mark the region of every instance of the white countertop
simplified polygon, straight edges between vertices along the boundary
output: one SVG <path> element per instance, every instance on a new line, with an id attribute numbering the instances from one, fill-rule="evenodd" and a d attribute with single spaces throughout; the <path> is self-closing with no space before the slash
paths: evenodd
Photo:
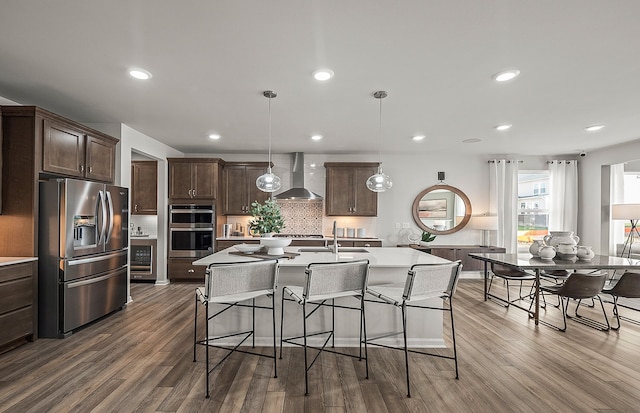
<path id="1" fill-rule="evenodd" d="M 3 266 L 16 264 L 28 262 L 36 261 L 39 259 L 36 257 L 0 257 L 0 266 Z"/>
<path id="2" fill-rule="evenodd" d="M 231 241 L 238 241 L 259 240 L 261 237 L 243 236 L 232 236 L 228 237 L 217 237 L 216 240 Z M 371 237 L 366 237 L 360 238 L 354 237 L 350 238 L 344 237 L 337 237 L 338 241 L 381 241 L 381 238 Z M 293 240 L 321 240 L 330 241 L 334 240 L 332 236 L 323 236 L 322 238 L 314 237 L 296 237 L 290 238 Z"/>
<path id="3" fill-rule="evenodd" d="M 149 234 L 147 235 L 141 235 L 143 236 L 137 235 L 132 235 L 130 236 L 131 240 L 143 240 L 148 239 L 155 240 L 157 239 L 157 235 L 155 234 Z"/>
<path id="4" fill-rule="evenodd" d="M 297 256 L 292 259 L 279 259 L 280 266 L 285 267 L 305 267 L 311 263 L 343 261 L 351 261 L 363 259 L 368 259 L 372 268 L 408 268 L 414 264 L 427 264 L 446 263 L 450 261 L 410 248 L 384 247 L 366 247 L 368 253 L 340 252 L 337 256 L 331 252 L 302 252 Z M 237 262 L 251 261 L 262 258 L 254 258 L 249 255 L 245 256 L 230 254 L 228 252 L 237 251 L 233 246 L 226 249 L 202 258 L 192 263 L 195 265 L 208 265 L 214 263 Z M 299 247 L 287 247 L 284 252 L 298 252 Z"/>

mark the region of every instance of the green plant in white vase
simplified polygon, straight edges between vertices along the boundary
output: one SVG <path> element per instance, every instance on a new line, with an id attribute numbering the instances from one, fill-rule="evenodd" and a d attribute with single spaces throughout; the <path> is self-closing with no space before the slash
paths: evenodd
<path id="1" fill-rule="evenodd" d="M 274 200 L 268 199 L 262 204 L 256 201 L 252 202 L 250 212 L 253 217 L 249 222 L 248 227 L 252 233 L 264 236 L 268 234 L 279 233 L 284 226 L 284 221 L 279 207 Z"/>
<path id="2" fill-rule="evenodd" d="M 419 244 L 424 246 L 428 245 L 428 243 L 436 239 L 436 235 L 431 233 L 427 231 L 423 231 Z"/>

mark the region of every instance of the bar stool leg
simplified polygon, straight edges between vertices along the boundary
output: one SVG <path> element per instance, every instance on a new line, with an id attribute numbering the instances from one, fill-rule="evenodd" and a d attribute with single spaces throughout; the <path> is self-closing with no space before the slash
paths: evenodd
<path id="1" fill-rule="evenodd" d="M 451 298 L 449 298 L 449 308 L 451 321 L 452 339 L 454 357 L 454 361 L 456 374 L 455 378 L 459 380 L 458 363 L 457 354 L 456 339 L 454 322 L 453 307 Z"/>
<path id="2" fill-rule="evenodd" d="M 307 349 L 307 333 L 306 318 L 307 320 L 306 313 L 306 301 L 302 303 L 303 312 L 302 310 L 303 316 L 303 330 L 304 352 L 305 375 L 305 396 L 309 395 L 308 394 L 308 372 Z"/>
<path id="3" fill-rule="evenodd" d="M 275 302 L 275 288 L 274 290 L 271 298 L 272 300 L 272 320 L 273 324 L 272 328 L 273 334 L 273 347 L 274 369 L 274 378 L 277 378 L 277 362 L 276 360 L 277 356 L 276 333 L 276 325 Z"/>
<path id="4" fill-rule="evenodd" d="M 332 314 L 332 330 L 331 334 L 332 340 L 332 348 L 335 348 L 335 299 L 333 299 L 331 300 Z"/>
<path id="5" fill-rule="evenodd" d="M 196 294 L 195 299 L 195 304 L 194 325 L 194 334 L 193 355 L 193 362 L 196 362 L 196 356 L 197 328 L 197 324 L 198 304 L 198 298 Z"/>
<path id="6" fill-rule="evenodd" d="M 364 294 L 361 298 L 361 335 L 364 334 L 365 361 L 366 371 L 366 379 L 369 379 L 368 356 L 367 344 L 366 339 L 367 335 L 366 334 L 366 320 L 365 313 L 364 298 Z M 362 350 L 362 339 L 360 345 L 360 353 Z"/>
<path id="7" fill-rule="evenodd" d="M 281 319 L 280 338 L 281 336 L 280 345 L 280 354 L 279 358 L 282 359 L 282 353 L 283 333 L 283 329 L 284 321 L 283 323 L 284 317 L 284 303 L 285 301 L 284 296 L 285 292 L 283 287 L 282 293 L 281 306 Z"/>
<path id="8" fill-rule="evenodd" d="M 408 358 L 407 335 L 406 309 L 406 305 L 403 301 L 401 308 L 402 312 L 403 332 L 404 343 L 405 361 L 406 374 L 407 388 L 407 397 L 411 397 L 410 388 L 409 365 Z"/>
<path id="9" fill-rule="evenodd" d="M 255 348 L 255 298 L 253 298 L 252 301 L 252 348 Z"/>
<path id="10" fill-rule="evenodd" d="M 206 314 L 205 321 L 205 339 L 206 361 L 206 399 L 210 398 L 209 387 L 209 326 L 208 299 L 205 303 L 205 310 Z"/>

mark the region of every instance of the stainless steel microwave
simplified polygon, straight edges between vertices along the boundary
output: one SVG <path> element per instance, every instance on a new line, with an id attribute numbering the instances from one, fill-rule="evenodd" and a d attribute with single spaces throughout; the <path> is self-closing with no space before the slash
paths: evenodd
<path id="1" fill-rule="evenodd" d="M 195 228 L 210 227 L 214 226 L 215 220 L 215 207 L 211 205 L 179 204 L 169 205 L 169 224 L 170 228 Z"/>

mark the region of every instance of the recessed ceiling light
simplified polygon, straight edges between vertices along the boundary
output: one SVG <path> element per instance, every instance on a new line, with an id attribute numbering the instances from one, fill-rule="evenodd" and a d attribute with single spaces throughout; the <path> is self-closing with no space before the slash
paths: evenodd
<path id="1" fill-rule="evenodd" d="M 412 140 L 417 141 L 421 141 L 425 139 L 425 136 L 423 135 L 417 135 L 412 137 Z"/>
<path id="2" fill-rule="evenodd" d="M 149 72 L 143 69 L 139 68 L 133 68 L 129 70 L 129 75 L 137 79 L 142 80 L 147 80 L 151 78 L 152 74 Z"/>
<path id="3" fill-rule="evenodd" d="M 222 137 L 218 134 L 210 134 L 209 137 L 212 140 L 218 140 Z"/>
<path id="4" fill-rule="evenodd" d="M 502 82 L 510 80 L 516 77 L 520 74 L 520 71 L 516 69 L 512 69 L 514 70 L 509 70 L 498 73 L 493 76 L 494 81 Z"/>
<path id="5" fill-rule="evenodd" d="M 480 138 L 471 138 L 461 141 L 464 143 L 477 143 L 482 141 L 482 139 Z"/>
<path id="6" fill-rule="evenodd" d="M 330 79 L 334 76 L 334 72 L 332 70 L 328 69 L 319 69 L 314 72 L 313 75 L 315 79 L 321 81 L 325 81 Z"/>
<path id="7" fill-rule="evenodd" d="M 591 132 L 595 132 L 601 130 L 605 125 L 600 124 L 598 125 L 592 125 L 584 128 L 586 131 Z"/>
<path id="8" fill-rule="evenodd" d="M 321 135 L 313 135 L 311 138 L 312 140 L 317 141 L 321 140 L 324 137 Z"/>
<path id="9" fill-rule="evenodd" d="M 499 131 L 505 131 L 511 128 L 513 126 L 510 124 L 502 124 L 495 126 L 495 129 Z"/>

